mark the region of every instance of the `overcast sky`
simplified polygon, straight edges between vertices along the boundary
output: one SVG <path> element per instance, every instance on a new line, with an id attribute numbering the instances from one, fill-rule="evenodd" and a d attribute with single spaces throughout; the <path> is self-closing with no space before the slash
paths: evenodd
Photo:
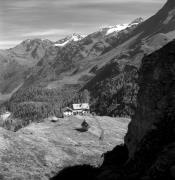
<path id="1" fill-rule="evenodd" d="M 163 5 L 167 0 L 0 0 L 0 49 L 8 48 L 13 46 L 19 43 L 23 40 L 30 38 L 40 38 L 53 40 L 55 41 L 67 35 L 74 33 L 74 32 L 83 34 L 87 34 L 97 30 L 102 26 L 111 25 L 115 25 L 121 23 L 127 23 L 133 20 L 138 17 L 142 17 L 145 19 L 156 13 Z"/>

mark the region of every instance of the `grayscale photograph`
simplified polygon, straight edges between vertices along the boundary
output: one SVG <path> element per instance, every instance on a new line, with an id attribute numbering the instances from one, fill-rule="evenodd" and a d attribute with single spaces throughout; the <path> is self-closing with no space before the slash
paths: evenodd
<path id="1" fill-rule="evenodd" d="M 0 0 L 0 180 L 143 180 L 175 180 L 175 0 Z"/>

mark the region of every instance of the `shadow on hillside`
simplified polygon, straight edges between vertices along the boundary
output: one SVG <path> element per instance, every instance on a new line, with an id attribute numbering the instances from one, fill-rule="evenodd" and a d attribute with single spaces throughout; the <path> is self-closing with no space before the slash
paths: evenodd
<path id="1" fill-rule="evenodd" d="M 76 128 L 75 130 L 79 132 L 87 132 L 89 130 L 82 128 Z"/>
<path id="2" fill-rule="evenodd" d="M 78 166 L 70 167 L 66 168 L 59 173 L 58 175 L 51 179 L 52 180 L 67 180 L 65 179 L 72 180 L 70 179 L 75 180 L 96 180 L 95 175 L 97 170 L 94 168 L 90 166 L 86 165 L 81 165 L 83 166 Z"/>
<path id="3" fill-rule="evenodd" d="M 120 145 L 118 146 L 117 146 L 111 151 L 104 154 L 104 161 L 101 167 L 99 168 L 94 168 L 88 165 L 82 165 L 71 167 L 66 168 L 62 170 L 59 174 L 52 178 L 51 180 L 64 180 L 68 179 L 83 180 L 98 180 L 103 179 L 105 180 L 103 176 L 107 175 L 108 176 L 118 168 L 120 170 L 128 159 L 128 151 L 125 145 Z M 115 177 L 115 173 L 112 174 L 114 174 Z M 106 173 L 105 175 L 103 174 Z"/>

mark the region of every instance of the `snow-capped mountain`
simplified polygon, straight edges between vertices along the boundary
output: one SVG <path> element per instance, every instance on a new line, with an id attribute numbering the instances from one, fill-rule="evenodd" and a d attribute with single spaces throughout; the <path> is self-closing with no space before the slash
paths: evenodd
<path id="1" fill-rule="evenodd" d="M 38 65 L 35 67 L 33 72 L 24 83 L 24 88 L 33 86 L 38 87 L 44 87 L 47 89 L 57 89 L 57 91 L 76 91 L 84 88 L 89 90 L 94 100 L 94 111 L 101 114 L 106 112 L 110 116 L 110 112 L 125 115 L 132 115 L 132 110 L 130 106 L 135 107 L 135 102 L 137 91 L 137 84 L 138 70 L 141 64 L 141 61 L 145 54 L 149 54 L 165 45 L 175 37 L 175 15 L 172 13 L 175 7 L 175 1 L 168 1 L 168 3 L 157 13 L 143 23 L 141 17 L 131 22 L 125 29 L 105 35 L 110 28 L 97 31 L 85 37 L 81 40 L 69 43 L 62 48 L 58 48 L 57 53 L 52 53 L 53 49 L 48 50 L 46 56 L 42 58 Z M 106 78 L 111 83 L 115 83 L 115 96 L 107 100 L 114 103 L 104 109 L 103 107 L 99 108 L 101 98 L 102 88 L 106 91 L 106 95 L 111 93 L 106 90 L 110 90 L 106 84 Z M 114 108 L 116 102 L 119 104 L 118 109 Z"/>
<path id="2" fill-rule="evenodd" d="M 67 89 L 85 87 L 91 90 L 95 87 L 94 81 L 98 83 L 99 77 L 96 75 L 102 71 L 103 77 L 106 76 L 106 65 L 112 62 L 117 62 L 119 66 L 118 69 L 121 70 L 121 77 L 123 77 L 123 73 L 129 73 L 124 71 L 126 65 L 132 66 L 134 70 L 139 68 L 144 54 L 148 54 L 160 48 L 175 37 L 175 28 L 174 20 L 175 16 L 172 12 L 175 6 L 174 1 L 168 1 L 168 3 L 156 14 L 144 22 L 141 18 L 139 18 L 124 26 L 120 25 L 106 28 L 88 35 L 86 37 L 75 35 L 66 38 L 55 42 L 50 42 L 44 43 L 46 48 L 40 60 L 32 68 L 32 70 L 25 71 L 25 78 L 21 78 L 20 83 L 16 83 L 11 86 L 10 82 L 14 81 L 13 76 L 7 75 L 0 83 L 9 82 L 3 89 L 3 94 L 8 89 L 12 90 L 20 85 L 21 82 L 24 83 L 21 88 L 25 87 L 26 88 L 33 86 L 38 87 L 44 87 L 50 89 L 56 88 L 64 91 L 68 87 Z M 30 42 L 26 47 L 30 48 L 24 48 L 27 52 L 33 52 L 34 56 L 38 58 L 38 48 L 36 50 L 30 47 Z M 16 70 L 15 73 L 21 77 L 20 71 Z M 36 47 L 43 47 L 43 41 L 40 45 Z M 39 43 L 34 42 L 34 45 Z M 6 77 L 9 80 L 5 81 Z"/>
<path id="3" fill-rule="evenodd" d="M 87 80 L 93 76 L 93 74 L 87 72 L 91 70 L 95 64 L 98 64 L 98 69 L 107 63 L 106 59 L 103 63 L 99 62 L 100 57 L 104 55 L 108 52 L 115 48 L 121 40 L 125 38 L 131 34 L 140 22 L 138 21 L 136 26 L 136 20 L 134 20 L 133 26 L 132 23 L 128 24 L 126 28 L 119 28 L 121 25 L 114 26 L 115 28 L 118 27 L 118 31 L 112 32 L 114 33 L 107 34 L 108 31 L 114 27 L 109 27 L 106 29 L 101 29 L 98 31 L 88 35 L 86 37 L 75 34 L 69 36 L 54 43 L 55 48 L 53 47 L 47 50 L 46 54 L 34 69 L 33 72 L 27 81 L 25 81 L 25 86 L 29 86 L 34 83 L 38 85 L 42 84 L 43 80 L 49 82 L 47 86 L 49 89 L 58 87 L 62 89 L 68 80 L 72 84 L 81 83 Z M 68 76 L 76 71 L 77 76 L 72 79 Z M 62 76 L 61 74 L 66 72 L 67 75 Z M 61 75 L 62 77 L 58 82 L 57 80 Z M 54 50 L 57 53 L 53 53 Z M 31 82 L 31 78 L 34 79 Z M 54 80 L 56 82 L 50 82 Z"/>
<path id="4" fill-rule="evenodd" d="M 95 34 L 102 33 L 102 35 L 107 37 L 109 35 L 115 32 L 116 33 L 117 33 L 127 28 L 131 27 L 136 26 L 142 22 L 143 22 L 143 19 L 142 18 L 138 18 L 136 19 L 130 23 L 120 24 L 113 26 L 107 26 L 102 28 L 98 31 L 92 34 Z M 75 42 L 80 41 L 86 37 L 86 35 L 82 35 L 74 33 L 74 34 L 68 36 L 62 39 L 55 42 L 54 45 L 59 47 L 63 47 L 68 44 L 72 42 Z"/>
<path id="5" fill-rule="evenodd" d="M 24 41 L 15 47 L 7 50 L 0 51 L 0 65 L 1 63 L 0 72 L 1 76 L 0 81 L 1 86 L 0 91 L 2 93 L 10 93 L 16 88 L 20 86 L 27 79 L 31 76 L 37 76 L 33 82 L 39 78 L 40 80 L 40 76 L 43 72 L 48 80 L 57 78 L 59 75 L 59 71 L 74 69 L 78 68 L 81 72 L 82 66 L 84 69 L 84 65 L 77 64 L 77 62 L 83 59 L 87 58 L 90 60 L 101 55 L 114 47 L 116 42 L 119 37 L 124 36 L 132 31 L 136 26 L 131 26 L 125 30 L 125 26 L 119 25 L 111 26 L 106 29 L 100 30 L 94 33 L 85 36 L 75 33 L 60 40 L 53 42 L 49 40 L 33 39 L 28 39 Z M 55 63 L 55 71 L 50 66 Z M 38 77 L 38 71 L 40 71 L 40 75 Z M 13 76 L 9 75 L 13 73 Z"/>
<path id="6" fill-rule="evenodd" d="M 108 35 L 114 32 L 118 32 L 127 28 L 128 26 L 128 24 L 121 24 L 114 26 L 110 26 L 107 31 L 106 34 L 107 35 Z"/>
<path id="7" fill-rule="evenodd" d="M 8 71 L 3 71 L 0 63 L 0 93 L 17 91 L 8 102 L 4 106 L 8 107 L 12 113 L 16 106 L 17 112 L 23 113 L 22 105 L 26 107 L 26 114 L 32 114 L 36 123 L 37 111 L 46 113 L 48 115 L 56 115 L 56 111 L 71 104 L 74 100 L 80 101 L 82 94 L 85 90 L 90 92 L 91 104 L 91 111 L 103 116 L 112 116 L 133 117 L 131 122 L 128 127 L 128 132 L 125 138 L 125 144 L 114 149 L 114 151 L 107 153 L 102 168 L 94 170 L 90 168 L 90 175 L 95 179 L 164 179 L 174 179 L 175 130 L 174 115 L 174 98 L 175 50 L 175 42 L 171 43 L 160 50 L 159 49 L 175 38 L 175 0 L 168 0 L 164 7 L 159 11 L 155 15 L 143 22 L 140 18 L 127 25 L 120 25 L 113 27 L 109 27 L 91 34 L 81 39 L 75 37 L 70 37 L 56 43 L 50 43 L 45 50 L 44 56 L 30 69 L 23 70 L 27 66 L 19 60 L 20 64 L 10 59 L 0 59 L 2 66 L 7 63 Z M 30 40 L 15 49 L 19 55 L 21 51 L 28 52 L 38 51 L 38 48 L 43 47 L 43 41 L 38 47 L 34 41 L 34 50 Z M 49 172 L 55 172 L 56 166 L 53 162 L 53 168 L 44 163 L 44 173 L 48 176 L 48 167 L 50 168 Z M 34 134 L 32 126 L 32 133 L 21 132 L 29 140 L 29 134 Z M 73 168 L 72 174 L 77 175 L 77 168 Z M 62 179 L 66 179 L 64 177 L 66 170 L 61 173 Z M 18 119 L 13 121 L 18 125 Z M 25 119 L 25 123 L 29 121 L 32 119 Z M 52 157 L 48 159 L 51 164 Z M 26 145 L 31 145 L 28 140 Z M 68 167 L 68 173 L 72 170 Z M 135 116 L 132 115 L 136 109 Z M 68 157 L 72 163 L 72 158 Z M 8 171 L 3 171 L 6 175 Z M 36 103 L 37 107 L 32 105 Z M 55 129 L 56 125 L 52 123 Z M 140 92 L 138 96 L 138 88 Z M 44 136 L 48 136 L 45 132 Z M 44 154 L 48 155 L 44 150 Z M 85 167 L 85 171 L 89 169 Z M 36 174 L 38 176 L 38 168 Z"/>
<path id="8" fill-rule="evenodd" d="M 131 22 L 128 26 L 136 25 L 140 24 L 144 21 L 142 17 L 138 17 L 140 18 L 137 18 Z"/>
<path id="9" fill-rule="evenodd" d="M 68 36 L 62 39 L 55 42 L 54 44 L 55 46 L 62 47 L 68 44 L 69 43 L 78 41 L 82 40 L 85 36 L 86 35 L 82 35 L 74 33 L 74 34 Z"/>
<path id="10" fill-rule="evenodd" d="M 105 34 L 106 36 L 110 34 L 115 32 L 116 33 L 128 28 L 134 26 L 135 25 L 136 26 L 141 23 L 143 22 L 143 18 L 139 17 L 141 18 L 138 18 L 134 20 L 130 23 L 120 24 L 113 26 L 108 26 L 101 28 L 101 31 L 106 33 Z"/>

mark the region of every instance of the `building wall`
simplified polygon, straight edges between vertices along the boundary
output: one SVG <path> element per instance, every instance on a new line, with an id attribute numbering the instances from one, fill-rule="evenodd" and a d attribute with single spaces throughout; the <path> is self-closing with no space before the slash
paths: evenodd
<path id="1" fill-rule="evenodd" d="M 73 104 L 73 109 L 76 110 L 90 109 L 89 106 L 89 104 L 87 103 L 81 103 L 77 104 Z"/>

